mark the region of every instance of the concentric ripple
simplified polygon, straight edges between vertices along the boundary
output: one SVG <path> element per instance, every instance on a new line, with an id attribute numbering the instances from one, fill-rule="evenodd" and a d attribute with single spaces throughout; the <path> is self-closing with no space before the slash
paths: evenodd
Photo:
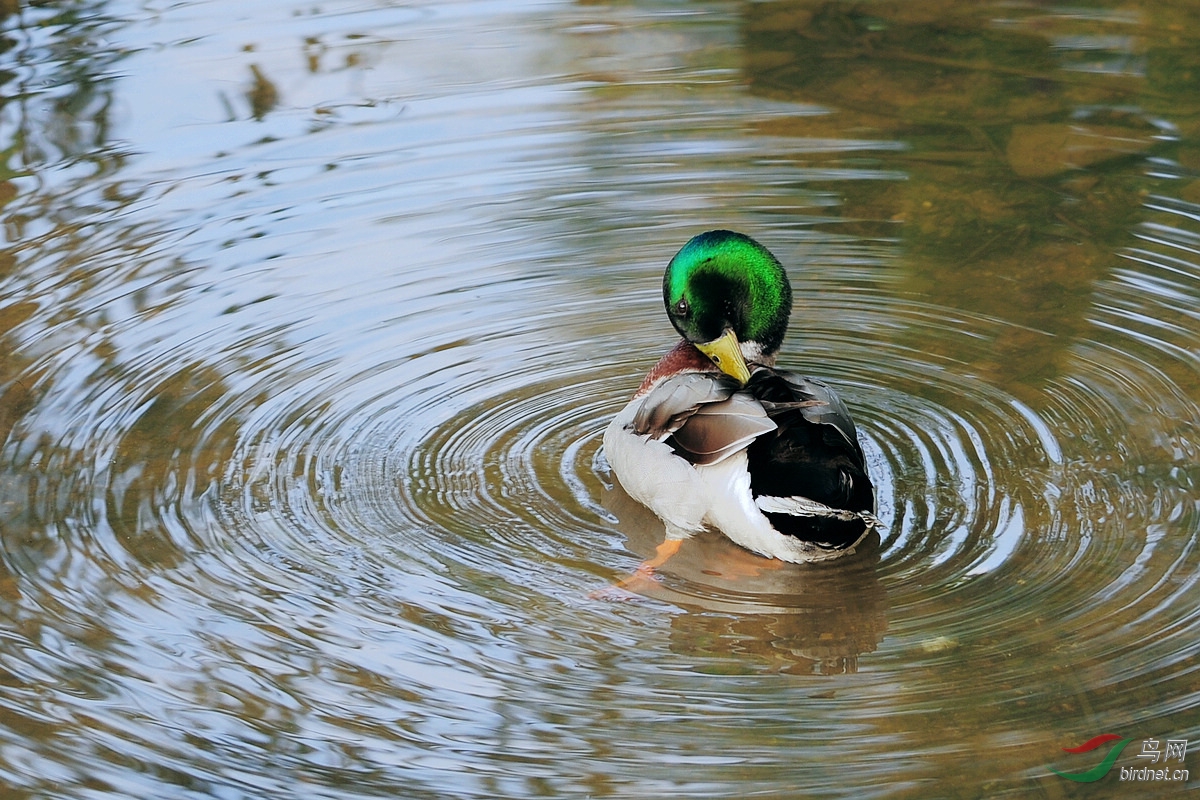
<path id="1" fill-rule="evenodd" d="M 603 428 L 671 337 L 646 289 L 658 269 L 652 264 L 582 303 L 588 285 L 534 276 L 485 292 L 495 313 L 468 332 L 453 323 L 462 288 L 413 298 L 411 283 L 399 288 L 419 312 L 389 322 L 363 319 L 317 340 L 174 366 L 169 349 L 141 364 L 97 373 L 84 354 L 57 357 L 34 368 L 44 383 L 66 382 L 80 369 L 87 390 L 70 398 L 48 393 L 9 438 L 9 508 L 22 507 L 25 521 L 8 516 L 7 562 L 40 620 L 108 632 L 103 681 L 78 688 L 99 697 L 140 697 L 174 734 L 141 757 L 185 761 L 194 779 L 225 783 L 225 759 L 252 764 L 258 757 L 211 748 L 201 757 L 183 755 L 184 732 L 199 727 L 220 740 L 254 741 L 258 709 L 302 730 L 301 740 L 330 760 L 352 729 L 375 764 L 399 746 L 418 775 L 438 775 L 463 762 L 512 780 L 525 769 L 501 753 L 545 744 L 505 730 L 519 719 L 559 744 L 572 728 L 550 722 L 560 714 L 588 718 L 609 649 L 665 609 L 595 600 L 594 592 L 626 573 L 662 539 L 662 524 L 622 494 L 599 448 Z M 716 535 L 691 542 L 653 584 L 634 584 L 630 594 L 667 603 L 672 630 L 652 659 L 687 658 L 669 669 L 682 688 L 687 672 L 863 674 L 855 707 L 827 732 L 888 723 L 895 681 L 904 680 L 907 713 L 925 713 L 945 691 L 971 686 L 980 703 L 1008 695 L 1015 681 L 1036 696 L 1110 690 L 1191 679 L 1195 618 L 1175 612 L 1195 592 L 1199 516 L 1194 496 L 1194 404 L 1171 371 L 1188 369 L 1178 325 L 1160 317 L 1163 336 L 1115 334 L 1075 346 L 1069 369 L 1037 391 L 990 382 L 975 368 L 1013 327 L 1002 320 L 800 281 L 800 304 L 822 307 L 836 324 L 817 330 L 797 324 L 783 365 L 832 380 L 853 409 L 878 492 L 883 534 L 852 557 L 827 565 L 785 566 L 747 555 Z M 137 718 L 118 718 L 75 750 L 81 761 L 140 736 Z M 624 655 L 619 672 L 636 707 L 652 698 L 659 668 Z M 1131 272 L 1101 287 L 1107 331 L 1121 304 L 1146 310 Z M 68 652 L 42 640 L 42 670 L 68 670 Z M 1148 691 L 1140 708 L 1166 718 L 1180 700 Z M 1046 684 L 1043 662 L 1096 663 Z M 33 420 L 66 419 L 60 441 L 37 435 Z M 961 672 L 964 649 L 993 666 L 990 675 Z M 370 354 L 347 360 L 343 341 L 373 338 Z M 1109 670 L 1101 662 L 1131 651 L 1137 664 Z M 455 753 L 448 763 L 421 761 L 431 747 Z M 457 791 L 483 797 L 487 784 L 463 779 Z M 1127 632 L 1152 626 L 1161 632 L 1142 645 Z M 41 680 L 28 666 L 11 665 L 21 681 Z M 131 393 L 129 376 L 160 374 Z M 1147 358 L 1162 351 L 1182 355 L 1179 363 Z M 378 727 L 382 707 L 399 727 Z M 179 674 L 179 662 L 213 666 Z M 318 713 L 329 701 L 351 714 Z M 1001 652 L 1021 665 L 999 670 Z M 643 753 L 663 745 L 638 737 Z M 596 301 L 613 313 L 598 321 Z"/>

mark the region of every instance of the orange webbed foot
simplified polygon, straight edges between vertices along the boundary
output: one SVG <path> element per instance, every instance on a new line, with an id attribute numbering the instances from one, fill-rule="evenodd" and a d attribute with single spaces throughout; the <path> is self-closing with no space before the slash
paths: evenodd
<path id="1" fill-rule="evenodd" d="M 667 539 L 656 547 L 655 556 L 642 562 L 632 573 L 608 587 L 590 593 L 591 599 L 603 599 L 607 600 L 630 599 L 629 592 L 637 593 L 640 588 L 649 588 L 659 580 L 655 571 L 679 551 L 683 543 L 683 539 Z"/>

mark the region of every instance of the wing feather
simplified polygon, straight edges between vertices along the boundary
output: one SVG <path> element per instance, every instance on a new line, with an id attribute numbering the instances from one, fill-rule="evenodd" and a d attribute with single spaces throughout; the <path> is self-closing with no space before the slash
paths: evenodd
<path id="1" fill-rule="evenodd" d="M 740 392 L 736 380 L 713 373 L 688 372 L 670 376 L 657 383 L 644 398 L 632 421 L 633 432 L 668 442 L 680 456 L 697 465 L 715 464 L 744 448 L 761 435 L 776 429 L 776 425 L 770 418 L 760 402 L 748 393 Z"/>
<path id="2" fill-rule="evenodd" d="M 833 390 L 823 381 L 773 369 L 759 368 L 745 389 L 759 399 L 766 412 L 778 427 L 778 433 L 755 442 L 749 454 L 752 490 L 756 496 L 801 497 L 830 507 L 856 512 L 873 511 L 875 502 L 873 487 L 866 471 L 865 459 L 849 411 Z"/>
<path id="3" fill-rule="evenodd" d="M 761 404 L 748 394 L 736 393 L 722 402 L 702 406 L 673 434 L 673 442 L 677 450 L 686 453 L 685 457 L 694 464 L 707 465 L 717 463 L 747 446 L 760 436 L 775 430 L 777 426 L 769 417 Z"/>

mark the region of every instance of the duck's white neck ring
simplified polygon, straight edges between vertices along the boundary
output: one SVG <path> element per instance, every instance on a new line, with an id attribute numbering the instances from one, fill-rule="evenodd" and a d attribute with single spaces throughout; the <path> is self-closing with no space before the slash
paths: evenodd
<path id="1" fill-rule="evenodd" d="M 739 347 L 744 360 L 747 365 L 752 365 L 756 364 L 773 368 L 776 358 L 775 354 L 764 354 L 762 344 L 758 342 L 749 341 L 747 342 L 739 342 Z"/>

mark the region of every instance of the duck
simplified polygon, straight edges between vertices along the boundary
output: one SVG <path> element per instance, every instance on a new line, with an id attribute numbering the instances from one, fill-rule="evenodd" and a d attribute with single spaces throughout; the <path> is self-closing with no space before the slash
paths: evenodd
<path id="1" fill-rule="evenodd" d="M 850 554 L 881 523 L 875 515 L 875 491 L 850 411 L 827 382 L 776 368 L 775 362 L 789 325 L 793 295 L 785 268 L 767 248 L 751 237 L 731 230 L 711 230 L 692 237 L 668 263 L 661 286 L 666 313 L 680 339 L 649 371 L 629 402 L 613 418 L 603 434 L 603 450 L 613 475 L 628 495 L 651 510 L 665 524 L 666 538 L 636 572 L 643 577 L 664 564 L 689 538 L 705 530 L 716 530 L 743 548 L 764 557 L 792 563 L 821 562 Z"/>

